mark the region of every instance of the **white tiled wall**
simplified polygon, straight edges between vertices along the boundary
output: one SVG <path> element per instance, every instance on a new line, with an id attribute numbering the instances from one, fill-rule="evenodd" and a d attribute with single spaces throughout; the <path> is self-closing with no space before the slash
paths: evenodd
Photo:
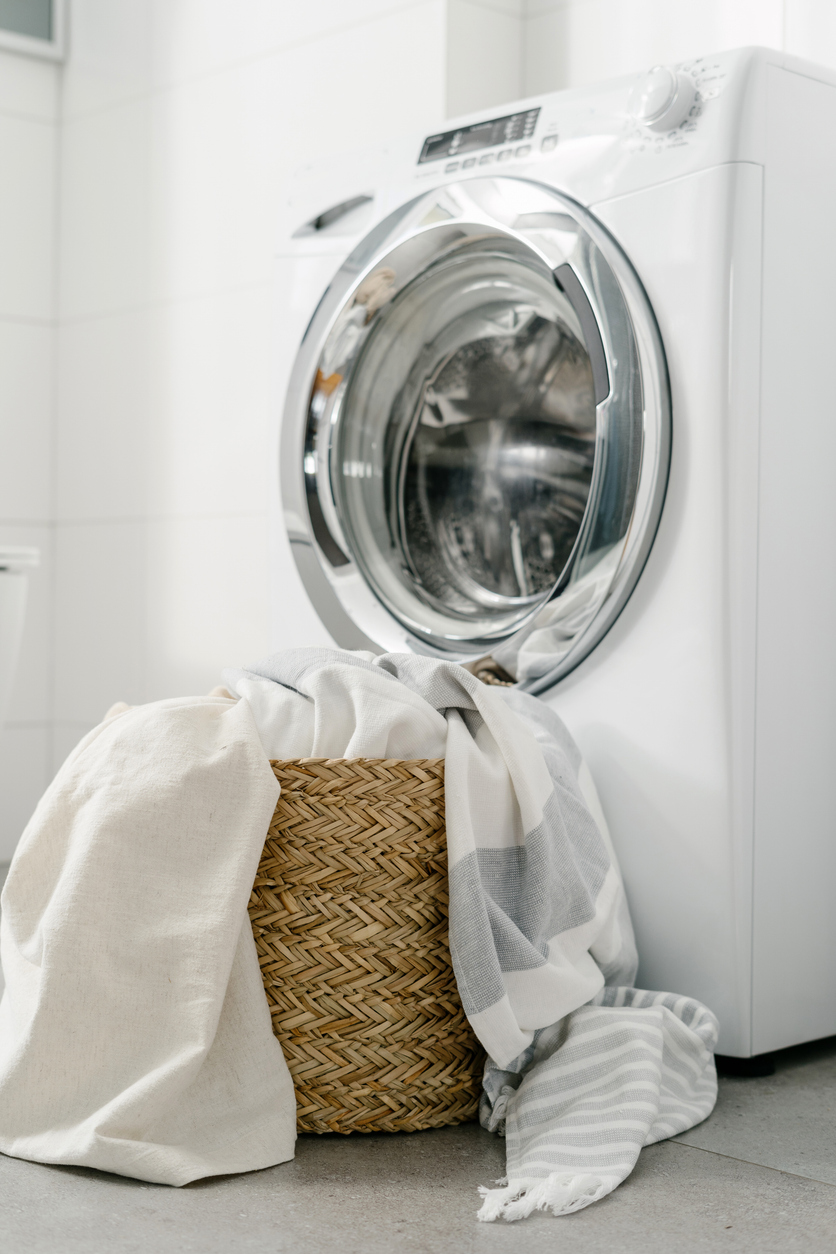
<path id="1" fill-rule="evenodd" d="M 70 56 L 64 70 L 16 56 L 0 61 L 0 152 L 16 194 L 0 196 L 0 447 L 0 539 L 41 544 L 45 564 L 34 574 L 26 643 L 0 763 L 3 806 L 0 859 L 9 852 L 49 773 L 116 698 L 136 702 L 213 687 L 221 669 L 285 644 L 328 639 L 306 602 L 296 596 L 285 537 L 268 527 L 279 403 L 273 387 L 276 347 L 274 231 L 290 172 L 313 154 L 365 145 L 408 128 L 434 127 L 449 113 L 504 102 L 521 94 L 523 0 L 316 0 L 307 5 L 251 0 L 72 0 Z M 57 262 L 52 246 L 56 223 L 56 116 L 61 120 Z M 59 333 L 56 357 L 52 321 L 57 273 Z"/>
<path id="2" fill-rule="evenodd" d="M 6 722 L 0 729 L 0 863 L 8 857 L 47 780 L 50 760 L 51 685 L 50 636 L 52 552 L 50 478 L 53 405 L 56 129 L 58 72 L 55 65 L 0 52 L 0 327 L 0 545 L 36 545 L 41 551 L 42 565 L 29 575 L 29 600 L 23 648 Z"/>
<path id="3" fill-rule="evenodd" d="M 71 55 L 64 72 L 60 232 L 60 319 L 55 500 L 57 555 L 55 634 L 56 762 L 115 699 L 134 702 L 211 689 L 223 667 L 253 660 L 277 644 L 328 638 L 307 612 L 279 595 L 273 628 L 269 612 L 277 580 L 290 561 L 279 536 L 271 547 L 268 521 L 279 405 L 273 389 L 275 346 L 275 253 L 278 212 L 292 171 L 313 154 L 369 143 L 407 128 L 438 125 L 445 113 L 446 4 L 441 0 L 321 0 L 305 5 L 253 0 L 74 0 Z"/>
<path id="4" fill-rule="evenodd" d="M 673 62 L 736 47 L 756 44 L 776 48 L 829 65 L 836 65 L 836 4 L 831 0 L 528 0 L 524 18 L 522 84 L 526 95 L 586 84 L 647 68 L 656 63 Z"/>
<path id="5" fill-rule="evenodd" d="M 524 0 L 449 0 L 447 8 L 446 114 L 452 116 L 505 103 L 519 98 L 524 94 L 523 63 Z"/>

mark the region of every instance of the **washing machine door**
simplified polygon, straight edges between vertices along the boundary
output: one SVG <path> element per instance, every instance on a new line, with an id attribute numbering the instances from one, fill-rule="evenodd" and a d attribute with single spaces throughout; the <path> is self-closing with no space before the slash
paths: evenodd
<path id="1" fill-rule="evenodd" d="M 668 472 L 670 437 L 669 393 L 663 351 L 652 310 L 634 271 L 616 243 L 584 208 L 551 188 L 518 178 L 489 178 L 449 184 L 410 201 L 375 228 L 349 257 L 327 289 L 306 331 L 289 388 L 282 441 L 282 485 L 287 527 L 300 573 L 325 624 L 343 647 L 422 653 L 470 662 L 488 655 L 523 686 L 537 692 L 577 666 L 613 624 L 640 574 L 658 524 Z"/>

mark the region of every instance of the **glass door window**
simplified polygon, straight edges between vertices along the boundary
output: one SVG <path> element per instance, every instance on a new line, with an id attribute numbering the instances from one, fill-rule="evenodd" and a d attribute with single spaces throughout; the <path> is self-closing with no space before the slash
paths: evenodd
<path id="1" fill-rule="evenodd" d="M 630 594 L 652 543 L 664 496 L 669 456 L 670 412 L 664 356 L 652 312 L 628 260 L 587 211 L 552 189 L 513 178 L 475 178 L 419 196 L 376 227 L 348 258 L 316 310 L 299 354 L 287 402 L 283 459 L 284 492 L 291 543 L 313 599 L 338 642 L 382 649 L 412 649 L 466 661 L 490 654 L 514 677 L 536 691 L 574 667 L 606 632 Z"/>

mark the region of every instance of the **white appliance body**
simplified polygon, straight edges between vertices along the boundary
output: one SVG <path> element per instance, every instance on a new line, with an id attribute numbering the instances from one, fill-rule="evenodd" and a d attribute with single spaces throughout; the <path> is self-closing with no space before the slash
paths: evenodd
<path id="1" fill-rule="evenodd" d="M 540 108 L 533 134 L 508 152 L 501 173 L 555 190 L 583 207 L 611 235 L 635 269 L 659 327 L 670 384 L 672 440 L 665 504 L 641 574 L 616 619 L 577 664 L 541 694 L 566 721 L 593 771 L 623 870 L 641 954 L 640 984 L 700 997 L 721 1019 L 720 1052 L 746 1057 L 836 1033 L 836 838 L 836 583 L 829 559 L 836 536 L 836 414 L 824 372 L 836 335 L 836 165 L 828 158 L 836 128 L 836 75 L 778 53 L 750 48 L 672 67 L 696 86 L 696 102 L 673 130 L 654 130 L 641 75 L 596 88 L 564 92 L 463 119 L 462 128 L 499 114 Z M 485 173 L 447 158 L 417 164 L 423 136 L 388 149 L 325 162 L 299 174 L 280 249 L 281 371 L 289 379 L 296 351 L 339 266 L 378 223 L 423 192 Z M 302 572 L 317 557 L 296 506 L 285 494 L 286 523 Z M 300 448 L 291 381 L 283 449 L 283 475 Z M 299 579 L 282 567 L 282 601 L 308 602 Z M 342 631 L 329 622 L 338 644 L 357 648 L 371 633 Z M 399 647 L 382 629 L 376 647 Z M 328 216 L 327 209 L 357 201 L 352 210 Z"/>

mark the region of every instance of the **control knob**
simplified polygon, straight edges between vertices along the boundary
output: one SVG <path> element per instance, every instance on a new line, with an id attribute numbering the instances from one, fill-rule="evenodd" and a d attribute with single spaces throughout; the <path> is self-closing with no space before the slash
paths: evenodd
<path id="1" fill-rule="evenodd" d="M 654 131 L 670 131 L 677 127 L 687 117 L 696 97 L 696 84 L 690 75 L 682 71 L 675 71 L 663 66 L 657 66 L 650 70 L 634 91 L 631 103 L 631 111 L 639 123 Z"/>

